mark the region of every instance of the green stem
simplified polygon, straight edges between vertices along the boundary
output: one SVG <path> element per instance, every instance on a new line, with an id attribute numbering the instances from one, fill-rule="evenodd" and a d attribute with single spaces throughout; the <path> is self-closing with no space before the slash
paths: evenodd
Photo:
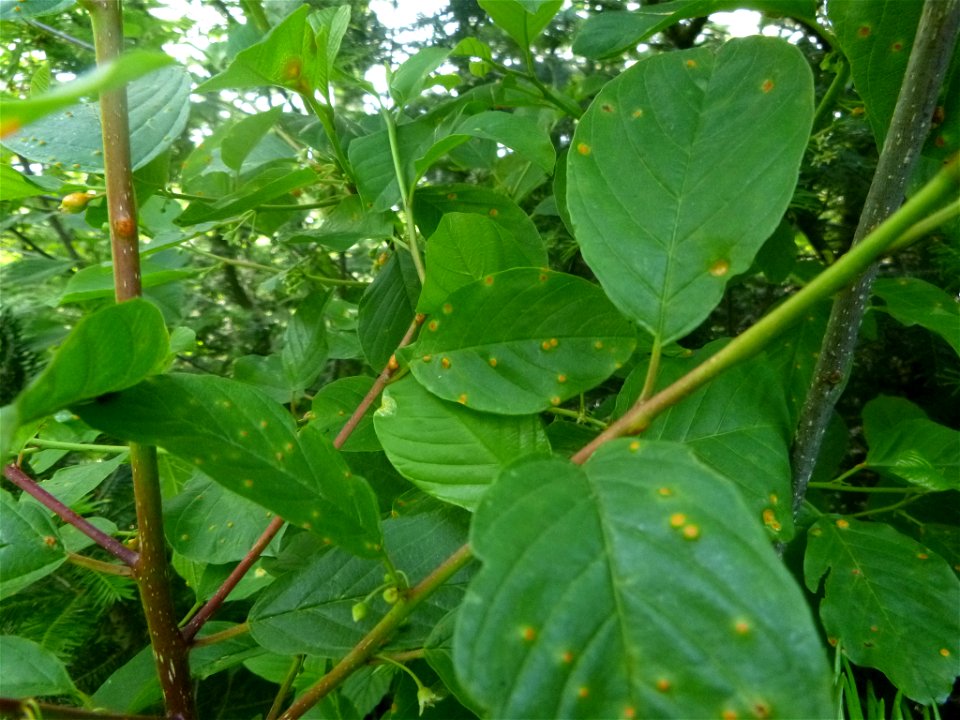
<path id="1" fill-rule="evenodd" d="M 956 201 L 918 222 L 912 227 L 891 247 L 891 251 L 898 251 L 908 246 L 919 239 L 928 235 L 944 224 L 960 216 L 960 200 Z"/>
<path id="2" fill-rule="evenodd" d="M 305 658 L 305 655 L 297 655 L 293 659 L 281 685 L 276 695 L 273 703 L 266 717 L 266 720 L 276 720 L 281 711 L 284 702 L 291 689 L 296 678 L 300 672 Z"/>
<path id="3" fill-rule="evenodd" d="M 551 407 L 546 410 L 551 414 L 570 418 L 575 420 L 579 423 L 592 425 L 602 430 L 607 428 L 608 424 L 600 420 L 591 417 L 582 412 L 556 407 Z"/>
<path id="4" fill-rule="evenodd" d="M 301 694 L 293 705 L 281 716 L 281 720 L 293 720 L 300 717 L 354 672 L 366 664 L 418 606 L 422 602 L 470 562 L 472 555 L 468 545 L 463 545 L 399 601 L 363 639 L 320 680 Z"/>
<path id="5" fill-rule="evenodd" d="M 341 278 L 333 278 L 306 273 L 304 273 L 304 277 L 325 285 L 351 287 L 367 287 L 371 283 L 363 281 Z"/>
<path id="6" fill-rule="evenodd" d="M 321 105 L 316 99 L 312 90 L 305 90 L 299 93 L 304 102 L 319 119 L 334 152 L 342 171 L 348 178 L 353 179 L 353 171 L 348 159 L 344 153 L 336 133 L 333 109 L 328 105 Z"/>
<path id="7" fill-rule="evenodd" d="M 639 399 L 642 402 L 646 401 L 653 393 L 655 386 L 658 373 L 662 349 L 661 340 L 658 334 L 654 340 L 644 385 L 641 393 Z"/>
<path id="8" fill-rule="evenodd" d="M 127 566 L 110 563 L 74 553 L 67 553 L 67 560 L 72 564 L 101 573 L 128 577 L 132 577 L 132 570 Z"/>
<path id="9" fill-rule="evenodd" d="M 846 286 L 879 257 L 919 220 L 937 209 L 945 200 L 952 199 L 960 185 L 960 161 L 955 157 L 932 179 L 904 205 L 845 255 L 811 281 L 801 290 L 700 365 L 646 401 L 638 401 L 626 414 L 573 456 L 573 462 L 582 463 L 602 444 L 615 438 L 643 431 L 655 417 L 695 391 L 727 369 L 756 355 L 776 337 L 804 316 L 812 306 Z"/>
<path id="10" fill-rule="evenodd" d="M 850 65 L 839 53 L 836 61 L 839 66 L 832 82 L 822 99 L 815 112 L 812 124 L 812 132 L 816 132 L 826 123 L 825 118 L 829 117 L 836 104 L 837 97 L 843 92 L 850 75 Z"/>
<path id="11" fill-rule="evenodd" d="M 33 438 L 27 443 L 38 448 L 49 449 L 59 449 L 77 452 L 102 453 L 115 453 L 126 452 L 129 446 L 119 445 L 104 445 L 77 443 L 44 439 L 42 438 Z"/>
<path id="12" fill-rule="evenodd" d="M 279 272 L 277 268 L 245 260 L 225 257 L 184 244 L 183 248 L 194 253 L 214 260 L 223 264 L 274 273 Z"/>
<path id="13" fill-rule="evenodd" d="M 412 206 L 414 187 L 408 190 L 403 166 L 399 151 L 396 123 L 393 117 L 385 107 L 380 109 L 386 125 L 395 174 L 403 205 L 405 230 L 406 238 L 416 271 L 422 284 L 425 278 L 425 272 L 419 249 L 417 235 Z"/>
<path id="14" fill-rule="evenodd" d="M 193 648 L 216 644 L 225 640 L 245 634 L 250 631 L 249 624 L 244 622 L 217 633 L 212 633 L 204 637 L 195 639 L 192 644 Z"/>
<path id="15" fill-rule="evenodd" d="M 870 509 L 847 515 L 845 517 L 855 518 L 875 515 L 895 511 L 918 500 L 923 495 L 914 493 L 891 505 L 874 509 Z"/>
<path id="16" fill-rule="evenodd" d="M 808 483 L 808 487 L 839 492 L 851 492 L 872 494 L 883 493 L 918 494 L 926 492 L 919 488 L 879 487 L 867 487 L 839 484 L 835 482 L 813 482 Z"/>

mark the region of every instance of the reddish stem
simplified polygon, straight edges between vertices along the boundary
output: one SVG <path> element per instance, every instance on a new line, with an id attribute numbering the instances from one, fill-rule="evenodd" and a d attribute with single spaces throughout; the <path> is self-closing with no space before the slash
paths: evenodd
<path id="1" fill-rule="evenodd" d="M 47 491 L 15 465 L 11 464 L 3 468 L 3 475 L 19 488 L 33 497 L 67 523 L 75 527 L 128 566 L 134 567 L 139 559 L 138 553 L 131 550 L 115 539 L 97 528 L 84 518 L 72 510 Z"/>

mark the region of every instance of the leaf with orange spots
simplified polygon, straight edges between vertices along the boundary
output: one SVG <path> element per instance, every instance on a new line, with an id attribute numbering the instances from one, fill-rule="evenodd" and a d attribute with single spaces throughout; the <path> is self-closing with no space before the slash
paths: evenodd
<path id="1" fill-rule="evenodd" d="M 878 148 L 882 147 L 893 113 L 914 41 L 923 3 L 898 0 L 832 0 L 828 4 L 827 13 L 840 45 L 850 64 L 854 85 L 866 107 L 866 114 Z"/>
<path id="2" fill-rule="evenodd" d="M 811 592 L 816 592 L 825 574 L 824 597 L 820 604 L 820 615 L 827 634 L 840 639 L 845 654 L 856 664 L 879 669 L 907 696 L 921 703 L 945 702 L 958 674 L 960 651 L 960 581 L 946 561 L 919 543 L 883 523 L 824 516 L 809 531 L 804 566 L 806 583 Z"/>
<path id="3" fill-rule="evenodd" d="M 276 513 L 289 522 L 320 535 L 358 555 L 374 557 L 382 551 L 377 499 L 364 479 L 351 474 L 342 456 L 336 452 L 320 428 L 309 425 L 298 433 L 293 417 L 284 407 L 249 385 L 210 375 L 167 374 L 142 383 L 130 389 L 73 409 L 89 424 L 118 438 L 162 447 L 188 461 L 224 487 Z"/>
<path id="4" fill-rule="evenodd" d="M 807 62 L 797 48 L 777 39 L 756 37 L 728 42 L 715 52 L 705 48 L 651 56 L 641 60 L 604 87 L 581 119 L 570 145 L 581 150 L 567 154 L 567 207 L 583 256 L 616 306 L 666 344 L 692 331 L 718 304 L 730 279 L 749 268 L 757 252 L 779 224 L 793 194 L 813 115 L 813 82 Z"/>
<path id="5" fill-rule="evenodd" d="M 503 467 L 522 456 L 535 453 L 549 453 L 550 447 L 539 417 L 532 415 L 504 417 L 471 410 L 468 395 L 462 404 L 447 402 L 431 394 L 410 376 L 388 386 L 384 392 L 382 405 L 374 417 L 374 425 L 387 456 L 398 472 L 431 496 L 472 510 Z"/>
<path id="6" fill-rule="evenodd" d="M 447 298 L 450 312 L 438 313 L 422 331 L 417 343 L 402 352 L 417 380 L 438 397 L 455 402 L 464 393 L 471 409 L 510 415 L 521 415 L 542 411 L 601 383 L 631 356 L 636 342 L 634 327 L 623 318 L 598 287 L 579 277 L 535 268 L 513 268 L 460 287 Z"/>
<path id="7" fill-rule="evenodd" d="M 830 671 L 803 592 L 774 553 L 758 519 L 747 509 L 733 485 L 699 462 L 687 448 L 674 443 L 619 440 L 604 444 L 581 468 L 559 458 L 526 458 L 508 467 L 490 487 L 475 513 L 470 542 L 482 565 L 468 589 L 458 617 L 452 650 L 459 679 L 492 718 L 673 718 L 718 717 L 727 709 L 747 719 L 758 705 L 769 709 L 770 717 L 832 717 Z"/>

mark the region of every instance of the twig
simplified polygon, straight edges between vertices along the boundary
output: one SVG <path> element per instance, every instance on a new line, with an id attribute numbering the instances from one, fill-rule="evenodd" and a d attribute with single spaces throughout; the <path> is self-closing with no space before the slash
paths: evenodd
<path id="1" fill-rule="evenodd" d="M 0 698 L 0 717 L 16 717 L 21 718 L 42 717 L 47 720 L 70 719 L 113 720 L 165 720 L 158 716 L 132 715 L 127 713 L 121 714 L 116 714 L 104 711 L 95 711 L 40 702 L 30 699 Z M 43 715 L 37 715 L 38 710 Z"/>
<path id="2" fill-rule="evenodd" d="M 66 33 L 34 19 L 28 19 L 27 24 L 36 28 L 68 43 L 90 52 L 95 52 L 95 47 L 87 42 Z"/>
<path id="3" fill-rule="evenodd" d="M 953 51 L 960 22 L 960 0 L 927 0 L 924 6 L 915 41 L 898 99 L 877 167 L 853 241 L 853 249 L 901 204 L 907 182 L 911 176 L 930 127 L 934 107 Z M 830 418 L 849 377 L 860 326 L 878 267 L 873 265 L 851 286 L 839 294 L 834 303 L 815 369 L 811 386 L 800 414 L 792 455 L 793 479 L 793 511 L 796 516 L 802 506 Z"/>
<path id="4" fill-rule="evenodd" d="M 39 485 L 16 465 L 11 464 L 4 467 L 3 474 L 12 483 L 33 497 L 67 523 L 75 527 L 128 566 L 134 567 L 138 561 L 139 557 L 137 552 L 132 551 L 114 538 L 97 528 L 87 520 L 72 510 Z"/>

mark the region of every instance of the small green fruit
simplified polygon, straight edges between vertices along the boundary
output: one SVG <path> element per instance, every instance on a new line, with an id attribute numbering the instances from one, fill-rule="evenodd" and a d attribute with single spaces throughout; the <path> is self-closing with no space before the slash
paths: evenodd
<path id="1" fill-rule="evenodd" d="M 73 214 L 79 213 L 83 211 L 94 195 L 82 192 L 75 192 L 67 195 L 62 198 L 60 206 L 61 211 Z"/>
<path id="2" fill-rule="evenodd" d="M 395 604 L 399 599 L 399 592 L 398 587 L 392 586 L 387 588 L 383 591 L 382 596 L 383 600 L 388 604 Z"/>
<path id="3" fill-rule="evenodd" d="M 352 618 L 355 623 L 363 620 L 366 616 L 368 612 L 368 605 L 364 602 L 358 602 L 352 606 Z"/>

